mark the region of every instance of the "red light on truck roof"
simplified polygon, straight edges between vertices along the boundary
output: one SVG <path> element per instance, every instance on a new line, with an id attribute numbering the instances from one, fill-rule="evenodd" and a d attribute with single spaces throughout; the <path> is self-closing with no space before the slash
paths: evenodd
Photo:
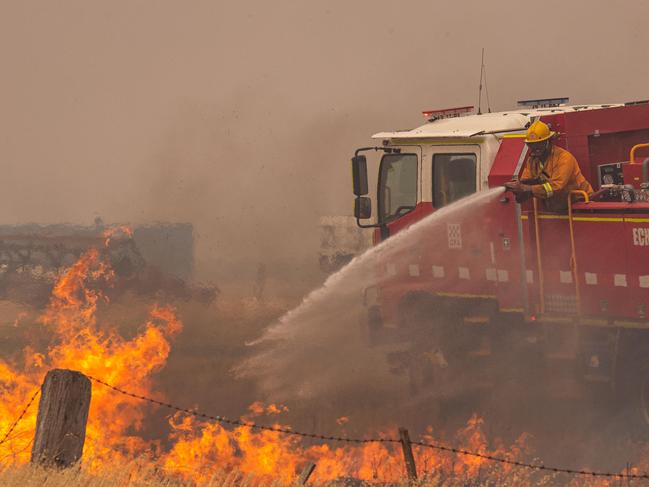
<path id="1" fill-rule="evenodd" d="M 436 120 L 442 118 L 458 117 L 462 115 L 466 114 L 474 110 L 474 106 L 462 106 L 464 107 L 459 107 L 422 111 L 422 115 L 428 120 Z"/>

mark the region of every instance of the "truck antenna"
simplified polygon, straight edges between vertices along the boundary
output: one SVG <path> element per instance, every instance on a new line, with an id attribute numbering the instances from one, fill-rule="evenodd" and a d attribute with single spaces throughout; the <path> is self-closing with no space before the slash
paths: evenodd
<path id="1" fill-rule="evenodd" d="M 481 98 L 483 86 L 483 78 L 484 80 L 484 85 L 486 96 L 488 113 L 491 113 L 487 82 L 486 71 L 486 67 L 484 61 L 484 53 L 486 49 L 482 48 L 481 63 L 481 69 L 479 87 L 478 115 L 482 114 L 481 109 Z"/>

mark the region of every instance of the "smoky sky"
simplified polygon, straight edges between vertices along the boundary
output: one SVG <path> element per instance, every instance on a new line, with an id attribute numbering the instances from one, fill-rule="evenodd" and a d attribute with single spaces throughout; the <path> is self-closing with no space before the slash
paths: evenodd
<path id="1" fill-rule="evenodd" d="M 642 1 L 611 2 L 572 0 L 528 4 L 517 1 L 474 2 L 300 1 L 122 1 L 0 2 L 0 162 L 3 168 L 0 222 L 89 223 L 98 215 L 108 222 L 192 221 L 196 227 L 198 275 L 226 279 L 238 273 L 252 276 L 256 264 L 263 260 L 298 269 L 317 259 L 317 216 L 351 213 L 349 156 L 376 131 L 413 127 L 421 123 L 421 110 L 476 104 L 481 50 L 485 48 L 490 105 L 495 110 L 512 108 L 518 98 L 570 96 L 573 103 L 617 102 L 649 98 L 647 84 L 649 3 Z"/>

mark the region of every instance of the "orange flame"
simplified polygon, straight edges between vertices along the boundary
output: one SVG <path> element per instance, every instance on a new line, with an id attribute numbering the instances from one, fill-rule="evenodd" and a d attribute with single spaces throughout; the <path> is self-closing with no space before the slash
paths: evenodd
<path id="1" fill-rule="evenodd" d="M 193 417 L 178 413 L 169 418 L 171 447 L 164 451 L 161 441 L 145 440 L 141 434 L 145 417 L 150 413 L 150 404 L 97 385 L 93 390 L 83 461 L 92 470 L 109 465 L 118 465 L 147 453 L 165 472 L 198 482 L 209 480 L 217 470 L 236 470 L 245 475 L 253 475 L 261 480 L 292 483 L 307 461 L 318 463 L 313 478 L 314 482 L 350 477 L 371 481 L 389 482 L 403 480 L 405 475 L 400 445 L 393 443 L 370 443 L 362 445 L 305 445 L 299 437 L 241 426 L 230 429 L 219 424 L 199 421 Z M 183 328 L 173 308 L 153 306 L 140 332 L 133 339 L 124 339 L 116 330 L 97 324 L 98 307 L 109 302 L 95 284 L 110 285 L 114 279 L 113 270 L 97 249 L 90 249 L 62 275 L 54 287 L 50 302 L 40 318 L 44 331 L 53 335 L 48 349 L 43 352 L 29 346 L 22 351 L 22 359 L 0 360 L 0 433 L 7 430 L 41 382 L 46 372 L 54 367 L 74 369 L 140 395 L 163 399 L 153 389 L 152 374 L 164 367 L 170 351 L 170 339 Z M 510 473 L 512 466 L 489 463 L 485 459 L 416 447 L 415 454 L 420 473 L 439 472 L 459 478 L 475 478 L 484 468 L 501 475 Z M 529 454 L 527 435 L 523 435 L 511 446 L 490 446 L 483 429 L 483 420 L 474 415 L 452 440 L 453 445 L 473 451 L 519 461 Z M 36 417 L 36 407 L 32 407 L 8 441 L 0 445 L 0 462 L 8 460 L 21 463 L 28 461 Z M 275 416 L 287 412 L 286 406 L 256 402 L 250 405 L 247 419 L 258 415 Z M 531 473 L 522 472 L 517 478 L 520 484 L 533 485 Z M 423 439 L 431 443 L 438 443 L 430 429 Z M 349 417 L 341 416 L 336 421 L 340 427 L 349 424 Z M 385 437 L 397 438 L 396 427 L 384 432 Z"/>
<path id="2" fill-rule="evenodd" d="M 0 391 L 4 399 L 0 405 L 0 430 L 7 431 L 11 421 L 19 415 L 27 399 L 40 384 L 46 372 L 53 368 L 68 368 L 101 378 L 116 385 L 127 385 L 136 393 L 157 396 L 152 391 L 151 374 L 164 366 L 170 350 L 169 339 L 181 330 L 182 325 L 171 307 L 151 307 L 149 318 L 138 335 L 129 340 L 123 338 L 114 330 L 98 328 L 96 315 L 98 303 L 107 301 L 101 292 L 88 286 L 89 283 L 112 282 L 113 273 L 108 262 L 103 259 L 97 249 L 90 249 L 82 255 L 76 263 L 66 271 L 54 287 L 49 305 L 40 318 L 40 322 L 52 333 L 52 340 L 48 350 L 41 354 L 28 346 L 23 351 L 22 362 L 0 361 Z M 94 387 L 83 455 L 95 467 L 100 463 L 127 457 L 150 449 L 154 446 L 137 435 L 147 411 L 147 406 L 133 397 L 112 395 L 104 388 Z M 0 460 L 7 459 L 22 462 L 29 460 L 31 443 L 36 417 L 36 408 L 32 406 L 10 441 L 0 445 Z"/>
<path id="3" fill-rule="evenodd" d="M 345 446 L 333 447 L 329 445 L 304 446 L 299 438 L 272 431 L 256 431 L 244 425 L 228 430 L 219 424 L 198 422 L 190 417 L 176 415 L 171 420 L 173 447 L 163 458 L 163 467 L 169 473 L 181 473 L 184 477 L 197 481 L 207 481 L 217 468 L 235 469 L 244 474 L 251 474 L 264 481 L 293 482 L 306 462 L 311 461 L 318 464 L 313 476 L 315 482 L 331 481 L 346 476 L 368 481 L 395 482 L 405 479 L 404 465 L 400 445 L 393 443 L 370 443 L 360 446 Z M 478 475 L 481 468 L 488 467 L 501 473 L 508 473 L 512 467 L 508 465 L 486 465 L 487 460 L 469 456 L 460 456 L 431 449 L 416 447 L 415 452 L 416 462 L 422 475 L 428 472 L 440 472 L 460 478 L 473 478 Z M 526 435 L 521 436 L 508 450 L 502 446 L 489 450 L 480 417 L 473 416 L 464 428 L 458 432 L 454 441 L 463 448 L 485 454 L 499 455 L 510 460 L 519 460 L 528 452 Z M 385 439 L 398 437 L 396 427 L 384 434 Z M 438 444 L 430 432 L 423 440 Z M 263 404 L 255 403 L 255 411 L 264 412 Z"/>

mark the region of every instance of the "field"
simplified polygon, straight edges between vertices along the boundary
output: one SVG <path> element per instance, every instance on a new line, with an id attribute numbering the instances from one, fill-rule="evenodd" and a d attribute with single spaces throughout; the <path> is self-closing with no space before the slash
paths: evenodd
<path id="1" fill-rule="evenodd" d="M 0 472 L 0 484 L 7 487 L 68 487 L 73 486 L 96 487 L 155 487 L 240 487 L 279 486 L 301 485 L 296 482 L 291 484 L 275 482 L 261 482 L 253 477 L 234 472 L 216 474 L 207 481 L 198 483 L 181 481 L 177 479 L 161 476 L 153 471 L 140 470 L 137 466 L 133 469 L 125 468 L 116 469 L 109 473 L 99 474 L 90 474 L 78 468 L 73 468 L 63 471 L 54 471 L 32 466 L 19 466 L 21 467 L 6 468 Z M 520 477 L 512 473 L 508 477 L 484 478 L 460 478 L 450 479 L 443 476 L 432 476 L 413 482 L 408 481 L 378 485 L 400 487 L 412 486 L 425 487 L 492 487 L 496 486 L 511 487 L 524 485 L 548 486 L 557 484 L 558 477 L 549 475 L 535 477 L 531 484 L 529 477 Z M 324 487 L 359 487 L 372 484 L 349 479 L 318 484 Z M 573 483 L 566 483 L 566 479 L 561 479 L 560 485 L 583 486 L 595 484 L 579 480 Z M 134 471 L 138 471 L 138 476 L 134 475 Z M 604 483 L 595 485 L 610 485 Z"/>

